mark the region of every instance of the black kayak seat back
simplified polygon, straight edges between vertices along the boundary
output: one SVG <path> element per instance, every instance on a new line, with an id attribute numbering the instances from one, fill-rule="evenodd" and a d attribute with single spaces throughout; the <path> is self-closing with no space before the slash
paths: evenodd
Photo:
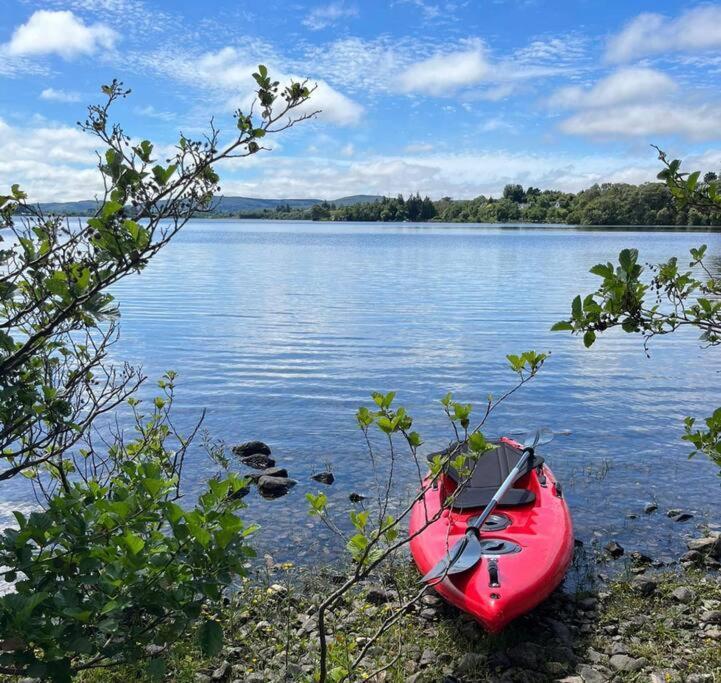
<path id="1" fill-rule="evenodd" d="M 469 480 L 455 496 L 452 507 L 459 510 L 485 507 L 519 461 L 523 451 L 502 441 L 496 448 L 483 454 L 475 464 L 471 463 L 473 470 Z M 510 487 L 500 502 L 500 506 L 518 506 L 535 502 L 535 495 L 531 490 Z M 519 474 L 519 479 L 533 469 L 543 464 L 543 458 L 534 455 Z M 444 473 L 458 485 L 464 478 L 449 464 Z M 457 444 L 451 446 L 440 454 L 445 455 L 452 449 L 457 448 Z M 460 451 L 467 452 L 469 447 L 464 444 Z M 430 461 L 437 454 L 431 454 Z"/>

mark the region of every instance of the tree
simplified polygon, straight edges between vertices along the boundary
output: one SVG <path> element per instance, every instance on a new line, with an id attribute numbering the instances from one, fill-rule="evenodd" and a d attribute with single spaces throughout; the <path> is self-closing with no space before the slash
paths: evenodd
<path id="1" fill-rule="evenodd" d="M 677 257 L 645 268 L 639 263 L 637 249 L 624 249 L 619 253 L 618 263 L 598 263 L 590 271 L 601 278 L 601 283 L 595 291 L 583 297 L 579 295 L 573 299 L 570 318 L 556 323 L 552 329 L 582 334 L 586 348 L 594 344 L 599 334 L 616 327 L 628 332 L 642 335 L 647 353 L 650 340 L 656 336 L 671 334 L 680 329 L 690 327 L 699 331 L 701 341 L 706 348 L 721 347 L 721 279 L 707 266 L 707 246 L 691 249 L 686 268 Z M 668 160 L 666 155 L 659 149 L 659 158 L 665 167 L 657 176 L 664 181 L 680 208 L 702 218 L 721 211 L 721 196 L 717 179 L 699 184 L 700 172 L 682 173 L 680 160 Z M 695 448 L 692 455 L 702 451 L 721 469 L 721 406 L 700 424 L 696 417 L 686 417 L 684 438 Z"/>
<path id="2" fill-rule="evenodd" d="M 523 203 L 525 199 L 525 193 L 522 186 L 519 184 L 508 184 L 504 187 L 503 194 L 503 198 L 507 199 L 515 203 Z"/>
<path id="3" fill-rule="evenodd" d="M 214 125 L 200 142 L 181 135 L 171 160 L 157 161 L 151 141 L 134 141 L 110 118 L 112 106 L 130 93 L 118 81 L 102 88 L 104 102 L 89 108 L 82 130 L 95 137 L 104 149 L 99 167 L 106 190 L 92 218 L 76 223 L 43 214 L 17 185 L 0 198 L 0 225 L 13 236 L 0 252 L 0 481 L 23 475 L 31 480 L 42 505 L 28 516 L 15 512 L 17 527 L 5 529 L 0 536 L 0 566 L 15 591 L 0 597 L 0 673 L 67 681 L 75 671 L 143 658 L 148 644 L 166 645 L 191 626 L 198 623 L 201 645 L 208 652 L 217 650 L 223 631 L 211 617 L 221 602 L 223 590 L 240 573 L 250 552 L 245 540 L 249 530 L 238 517 L 246 482 L 228 469 L 228 461 L 218 449 L 211 451 L 221 469 L 194 505 L 181 506 L 183 460 L 193 435 L 179 435 L 170 419 L 175 377 L 171 372 L 160 383 L 161 394 L 148 409 L 132 396 L 145 378 L 137 367 L 110 365 L 106 355 L 117 337 L 117 309 L 107 288 L 144 268 L 195 214 L 210 211 L 219 180 L 213 166 L 224 159 L 248 157 L 263 149 L 262 140 L 314 114 L 293 115 L 313 91 L 304 83 L 292 82 L 281 90 L 262 64 L 254 75 L 258 90 L 250 113 L 235 112 L 236 131 L 224 142 Z M 134 434 L 97 431 L 97 418 L 118 408 L 129 403 Z M 160 674 L 163 661 L 154 659 L 150 671 Z"/>

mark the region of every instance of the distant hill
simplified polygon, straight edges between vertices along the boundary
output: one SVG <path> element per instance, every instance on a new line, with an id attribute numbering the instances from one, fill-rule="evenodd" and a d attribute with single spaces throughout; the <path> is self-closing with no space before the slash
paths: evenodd
<path id="1" fill-rule="evenodd" d="M 242 197 L 222 196 L 215 199 L 215 212 L 222 214 L 230 213 L 259 212 L 266 210 L 272 210 L 279 206 L 289 206 L 296 209 L 308 208 L 324 201 L 320 199 L 269 199 Z M 43 212 L 64 215 L 90 215 L 97 210 L 98 203 L 94 200 L 84 200 L 72 202 L 57 202 L 41 203 L 40 207 Z M 373 195 L 354 195 L 327 201 L 338 207 L 346 206 L 377 201 L 383 197 Z"/>

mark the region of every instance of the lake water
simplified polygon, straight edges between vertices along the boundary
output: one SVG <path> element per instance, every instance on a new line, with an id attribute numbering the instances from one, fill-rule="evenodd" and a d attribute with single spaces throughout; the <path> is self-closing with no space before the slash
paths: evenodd
<path id="1" fill-rule="evenodd" d="M 307 517 L 304 493 L 324 488 L 309 477 L 329 466 L 337 482 L 325 490 L 339 514 L 349 508 L 349 492 L 371 493 L 372 479 L 353 414 L 374 390 L 393 390 L 414 418 L 428 450 L 446 445 L 451 435 L 438 401 L 446 392 L 480 406 L 490 391 L 497 395 L 514 383 L 504 355 L 528 349 L 553 352 L 541 374 L 491 417 L 488 434 L 520 426 L 548 425 L 573 431 L 545 449 L 547 460 L 564 485 L 580 540 L 617 538 L 624 546 L 658 556 L 680 547 L 682 535 L 717 511 L 721 495 L 714 469 L 703 457 L 687 460 L 688 449 L 680 440 L 684 414 L 705 416 L 720 400 L 717 352 L 702 350 L 691 332 L 653 341 L 649 360 L 638 337 L 612 332 L 587 351 L 580 339 L 548 331 L 553 322 L 568 315 L 572 296 L 590 291 L 597 279 L 587 272 L 598 261 L 614 260 L 622 247 L 637 246 L 644 261 L 660 261 L 706 241 L 713 256 L 721 256 L 721 233 L 581 230 L 555 227 L 442 226 L 200 221 L 193 221 L 142 275 L 127 279 L 114 289 L 122 311 L 122 337 L 114 352 L 118 358 L 141 364 L 153 379 L 169 368 L 179 372 L 176 420 L 187 428 L 205 407 L 207 429 L 230 444 L 257 438 L 270 443 L 275 458 L 300 482 L 289 496 L 271 502 L 250 494 L 248 516 L 264 526 L 257 543 L 278 558 L 316 559 L 337 553 L 337 544 Z M 186 470 L 191 492 L 214 470 L 197 449 L 190 454 Z M 395 491 L 402 498 L 412 486 L 413 467 L 399 469 Z M 675 506 L 695 513 L 695 519 L 683 525 L 669 520 L 664 513 Z M 16 487 L 4 487 L 4 509 L 20 503 L 25 493 Z M 660 511 L 644 516 L 643 505 L 654 499 Z"/>

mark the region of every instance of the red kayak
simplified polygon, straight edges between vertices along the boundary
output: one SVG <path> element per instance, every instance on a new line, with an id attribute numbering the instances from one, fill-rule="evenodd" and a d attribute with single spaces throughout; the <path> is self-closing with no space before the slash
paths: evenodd
<path id="1" fill-rule="evenodd" d="M 574 544 L 571 518 L 559 484 L 541 458 L 534 455 L 521 471 L 520 476 L 503 497 L 478 534 L 482 548 L 480 560 L 469 569 L 430 582 L 438 593 L 450 603 L 470 614 L 488 631 L 494 633 L 503 629 L 510 621 L 532 609 L 546 598 L 562 581 L 572 558 Z M 441 475 L 435 488 L 431 487 L 411 510 L 409 534 L 417 534 L 410 542 L 411 553 L 422 575 L 428 573 L 466 533 L 470 522 L 480 514 L 508 475 L 519 462 L 523 453 L 521 445 L 504 437 L 496 448 L 479 457 L 469 480 L 453 500 L 451 509 L 443 510 L 439 518 L 423 529 L 425 523 L 441 510 L 443 502 L 456 488 L 459 478 L 451 466 Z"/>

